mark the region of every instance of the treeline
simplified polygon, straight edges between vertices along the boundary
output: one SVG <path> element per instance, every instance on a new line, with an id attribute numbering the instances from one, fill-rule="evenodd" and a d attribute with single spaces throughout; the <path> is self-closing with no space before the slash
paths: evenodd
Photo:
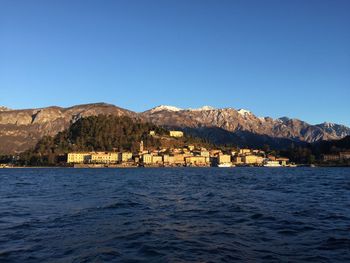
<path id="1" fill-rule="evenodd" d="M 292 145 L 292 146 L 285 150 L 279 151 L 278 154 L 287 157 L 291 160 L 297 163 L 311 164 L 316 163 L 323 163 L 323 158 L 321 157 L 325 154 L 336 154 L 343 151 L 350 151 L 350 135 L 339 140 L 321 141 L 301 147 L 302 146 L 296 146 Z"/>
<path id="2" fill-rule="evenodd" d="M 342 139 L 338 140 L 322 141 L 318 142 L 313 145 L 314 150 L 316 154 L 328 154 L 337 153 L 343 151 L 349 151 L 350 149 L 350 136 L 347 136 Z"/>

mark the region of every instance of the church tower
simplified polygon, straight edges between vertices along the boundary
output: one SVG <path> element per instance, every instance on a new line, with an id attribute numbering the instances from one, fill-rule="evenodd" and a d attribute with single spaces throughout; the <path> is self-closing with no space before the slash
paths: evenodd
<path id="1" fill-rule="evenodd" d="M 144 150 L 144 144 L 142 140 L 141 141 L 139 147 L 139 151 L 141 154 Z"/>

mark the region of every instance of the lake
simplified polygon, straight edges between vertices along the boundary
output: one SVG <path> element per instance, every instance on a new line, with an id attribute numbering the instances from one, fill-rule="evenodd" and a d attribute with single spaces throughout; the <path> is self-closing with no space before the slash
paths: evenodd
<path id="1" fill-rule="evenodd" d="M 237 168 L 175 168 L 91 169 L 0 169 L 0 262 L 234 262 L 350 262 L 350 168 Z"/>

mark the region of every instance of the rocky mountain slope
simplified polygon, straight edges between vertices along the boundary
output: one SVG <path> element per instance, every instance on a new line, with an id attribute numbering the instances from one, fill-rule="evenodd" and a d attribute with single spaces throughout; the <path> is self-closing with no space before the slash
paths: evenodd
<path id="1" fill-rule="evenodd" d="M 253 135 L 259 135 L 272 138 L 288 139 L 297 142 L 306 142 L 310 143 L 321 140 L 339 139 L 350 134 L 350 128 L 342 125 L 332 124 L 327 123 L 316 125 L 312 125 L 297 119 L 290 119 L 286 117 L 275 119 L 267 117 L 258 117 L 249 111 L 243 109 L 237 110 L 232 108 L 216 109 L 206 106 L 199 109 L 180 109 L 169 106 L 160 106 L 141 113 L 142 118 L 152 122 L 158 125 L 162 125 L 170 127 L 189 128 L 198 135 L 200 130 L 206 130 L 203 128 L 219 128 L 225 131 L 233 133 L 240 136 Z"/>
<path id="2" fill-rule="evenodd" d="M 124 115 L 132 117 L 137 117 L 136 113 L 111 105 L 103 103 L 97 103 L 95 104 L 79 105 L 67 108 L 55 107 L 51 107 L 36 109 L 14 110 L 8 110 L 0 111 L 0 154 L 20 152 L 34 146 L 39 139 L 45 135 L 52 136 L 67 128 L 71 122 L 73 122 L 82 117 L 102 114 L 105 115 L 114 115 L 119 116 Z"/>
<path id="3" fill-rule="evenodd" d="M 246 110 L 236 110 L 232 108 L 217 109 L 207 106 L 197 109 L 182 109 L 171 106 L 160 106 L 141 113 L 137 113 L 108 104 L 101 103 L 74 106 L 69 108 L 51 107 L 37 109 L 11 110 L 3 107 L 0 111 L 0 154 L 20 152 L 34 146 L 39 139 L 46 135 L 52 136 L 66 128 L 81 117 L 103 114 L 120 116 L 124 115 L 153 123 L 157 125 L 182 129 L 189 133 L 209 140 L 216 143 L 235 144 L 241 146 L 260 147 L 266 144 L 276 147 L 284 147 L 293 142 L 299 143 L 342 138 L 350 134 L 350 128 L 340 125 L 327 123 L 312 125 L 297 119 L 282 118 L 274 119 L 267 117 L 258 117 Z"/>

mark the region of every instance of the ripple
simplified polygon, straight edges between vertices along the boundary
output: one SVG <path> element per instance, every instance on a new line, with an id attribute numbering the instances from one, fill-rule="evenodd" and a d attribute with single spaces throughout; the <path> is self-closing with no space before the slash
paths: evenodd
<path id="1" fill-rule="evenodd" d="M 350 240 L 348 236 L 350 215 L 349 196 L 346 190 L 349 186 L 349 169 L 258 169 L 252 168 L 218 169 L 103 169 L 99 170 L 57 169 L 32 169 L 17 171 L 13 169 L 3 172 L 0 196 L 0 262 L 235 262 L 349 262 Z"/>
<path id="2" fill-rule="evenodd" d="M 330 237 L 332 238 L 328 238 L 319 248 L 321 250 L 350 250 L 350 239 L 346 238 L 338 238 Z"/>

